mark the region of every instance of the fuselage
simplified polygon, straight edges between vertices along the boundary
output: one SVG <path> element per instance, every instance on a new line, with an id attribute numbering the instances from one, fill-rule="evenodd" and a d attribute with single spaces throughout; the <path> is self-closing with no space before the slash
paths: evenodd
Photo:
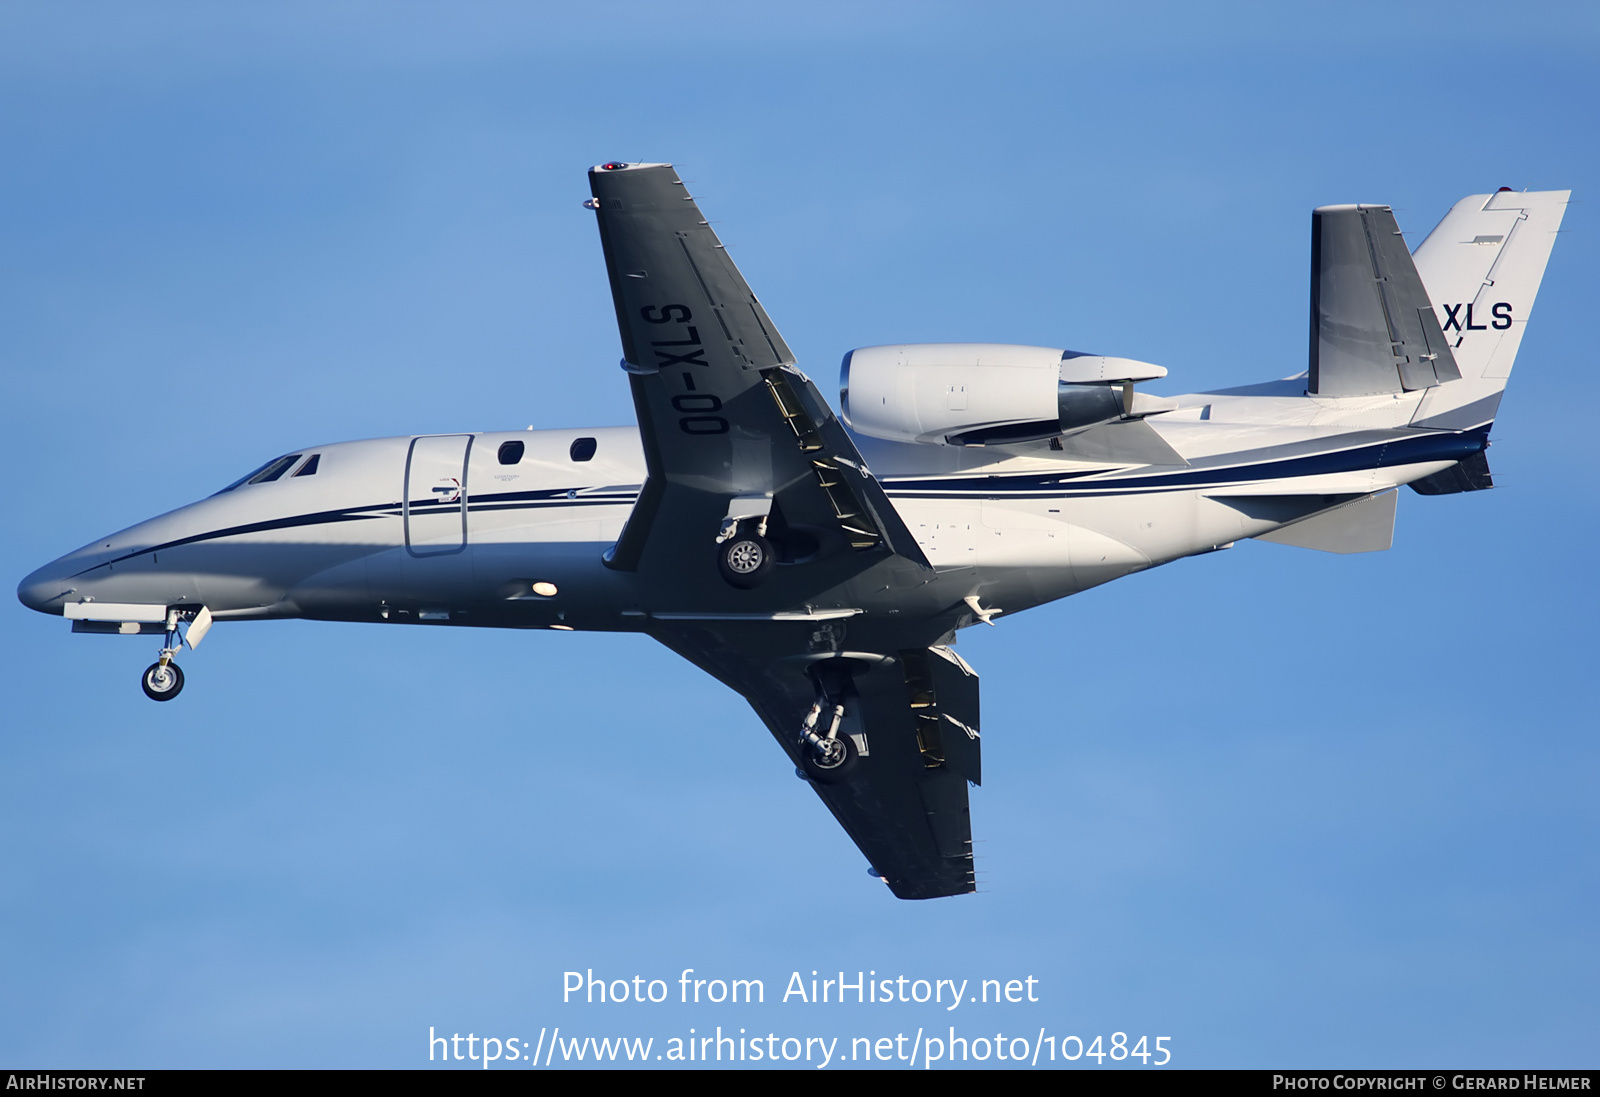
<path id="1" fill-rule="evenodd" d="M 695 612 L 674 592 L 605 566 L 601 557 L 622 531 L 647 472 L 637 429 L 616 427 L 385 438 L 307 447 L 266 465 L 254 479 L 93 542 L 35 571 L 19 586 L 19 599 L 40 612 L 61 614 L 66 603 L 97 602 L 208 609 L 217 620 L 280 618 L 585 630 L 641 630 L 652 617 Z M 1163 563 L 1261 535 L 1335 500 L 1378 493 L 1446 468 L 1485 446 L 1488 422 L 1443 430 L 1413 427 L 1424 393 L 1326 399 L 1307 395 L 1303 379 L 1179 398 L 1177 409 L 1147 420 L 1188 465 L 1142 466 L 1066 458 L 1046 441 L 975 448 L 857 440 L 861 452 L 938 574 L 915 592 L 853 582 L 806 605 L 806 612 L 939 614 L 975 595 L 982 605 L 1012 613 Z M 1290 496 L 1308 500 L 1300 507 L 1268 504 Z"/>

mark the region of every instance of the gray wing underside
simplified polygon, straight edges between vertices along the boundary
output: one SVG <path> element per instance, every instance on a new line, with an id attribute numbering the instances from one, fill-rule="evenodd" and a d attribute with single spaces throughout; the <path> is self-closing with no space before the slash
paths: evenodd
<path id="1" fill-rule="evenodd" d="M 769 532 L 783 560 L 804 566 L 782 569 L 757 592 L 740 592 L 741 606 L 752 609 L 792 605 L 891 558 L 922 571 L 928 563 L 820 393 L 794 365 L 793 355 L 670 165 L 634 165 L 613 170 L 593 169 L 589 177 L 649 474 L 627 527 L 607 558 L 611 567 L 665 580 L 719 604 L 731 598 L 714 570 L 713 544 L 724 519 L 755 500 L 754 512 L 772 500 Z"/>
<path id="2" fill-rule="evenodd" d="M 688 626 L 652 630 L 657 639 L 744 695 L 798 770 L 801 764 L 798 730 L 815 697 L 811 674 L 817 661 L 832 658 L 876 661 L 870 670 L 855 676 L 841 732 L 860 736 L 867 748 L 848 775 L 832 785 L 812 782 L 812 788 L 897 897 L 923 900 L 975 891 L 967 783 L 981 780 L 978 677 L 946 648 L 912 647 L 886 652 L 815 652 L 820 631 L 797 623 L 752 623 L 737 625 L 721 622 L 715 627 Z M 824 643 L 840 638 L 822 629 Z"/>

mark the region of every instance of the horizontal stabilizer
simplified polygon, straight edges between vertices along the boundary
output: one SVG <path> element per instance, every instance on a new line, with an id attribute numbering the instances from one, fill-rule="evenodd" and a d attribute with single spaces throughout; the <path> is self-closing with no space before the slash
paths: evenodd
<path id="1" fill-rule="evenodd" d="M 1366 496 L 1334 507 L 1257 537 L 1258 540 L 1340 554 L 1349 554 L 1388 550 L 1392 545 L 1396 508 L 1397 492 L 1391 490 L 1379 495 Z"/>
<path id="2" fill-rule="evenodd" d="M 1309 389 L 1314 395 L 1341 396 L 1414 391 L 1461 378 L 1461 374 L 1390 207 L 1374 205 L 1324 206 L 1313 211 Z"/>

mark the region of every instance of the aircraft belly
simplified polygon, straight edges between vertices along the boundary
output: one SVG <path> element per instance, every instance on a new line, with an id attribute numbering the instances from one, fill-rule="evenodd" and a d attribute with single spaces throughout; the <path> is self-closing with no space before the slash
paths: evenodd
<path id="1" fill-rule="evenodd" d="M 615 541 L 632 507 L 628 505 L 573 504 L 569 507 L 532 511 L 516 510 L 482 513 L 474 511 L 471 516 L 471 543 L 475 545 L 496 544 L 524 544 L 587 542 L 603 542 L 607 547 Z"/>
<path id="2" fill-rule="evenodd" d="M 371 619 L 374 602 L 368 578 L 367 553 L 331 565 L 302 579 L 289 590 L 285 598 L 299 609 L 302 615 L 313 619 L 356 620 Z"/>
<path id="3" fill-rule="evenodd" d="M 981 503 L 981 519 L 975 561 L 983 567 L 1040 568 L 1059 568 L 1064 570 L 1069 566 L 1068 525 L 1061 517 L 1061 501 L 1046 499 L 1028 500 L 986 500 Z"/>
<path id="4" fill-rule="evenodd" d="M 1072 574 L 1076 590 L 1086 589 L 1151 566 L 1150 558 L 1127 543 L 1083 526 L 1074 526 L 1069 529 L 1068 540 Z"/>
<path id="5" fill-rule="evenodd" d="M 480 597 L 496 606 L 498 615 L 509 623 L 568 623 L 575 627 L 614 629 L 619 612 L 630 607 L 630 594 L 637 588 L 633 579 L 603 567 L 602 554 L 611 542 L 598 540 L 511 544 L 507 543 L 475 546 L 472 552 L 473 585 Z M 533 588 L 537 582 L 542 590 L 554 588 L 555 594 L 546 596 Z"/>
<path id="6" fill-rule="evenodd" d="M 1235 509 L 1217 500 L 1197 495 L 1195 499 L 1195 539 L 1189 553 L 1202 552 L 1221 547 L 1249 536 L 1243 516 Z"/>
<path id="7" fill-rule="evenodd" d="M 289 591 L 305 583 L 308 577 L 318 576 L 342 565 L 361 569 L 361 561 L 372 546 L 355 544 L 229 541 L 220 541 L 195 547 L 182 566 L 193 575 L 200 601 L 215 613 L 257 609 L 282 603 Z"/>
<path id="8" fill-rule="evenodd" d="M 894 505 L 931 564 L 940 569 L 975 565 L 979 530 L 982 524 L 981 504 L 974 500 L 946 499 L 895 499 Z"/>
<path id="9" fill-rule="evenodd" d="M 1062 512 L 1070 519 L 1069 556 L 1080 590 L 1194 552 L 1196 532 L 1195 494 L 1190 491 L 1122 496 L 1108 496 L 1066 500 Z"/>
<path id="10" fill-rule="evenodd" d="M 380 603 L 398 601 L 411 602 L 432 600 L 457 601 L 471 596 L 473 592 L 472 554 L 465 548 L 450 554 L 414 556 L 404 545 L 372 552 L 365 557 L 367 579 L 372 597 Z"/>

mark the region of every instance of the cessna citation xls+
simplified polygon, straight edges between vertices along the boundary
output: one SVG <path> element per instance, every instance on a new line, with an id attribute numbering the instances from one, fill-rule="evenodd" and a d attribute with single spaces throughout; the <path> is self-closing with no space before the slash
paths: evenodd
<path id="1" fill-rule="evenodd" d="M 71 620 L 74 631 L 163 635 L 161 657 L 143 676 L 148 696 L 168 701 L 184 684 L 174 654 L 199 644 L 214 622 L 285 618 L 437 625 L 645 632 L 742 694 L 896 896 L 923 899 L 975 890 L 967 787 L 981 781 L 978 678 L 950 646 L 956 630 L 1247 537 L 1347 554 L 1389 547 L 1399 485 L 1429 495 L 1488 489 L 1487 440 L 1569 193 L 1484 193 L 1460 200 L 1412 255 L 1385 205 L 1326 206 L 1313 212 L 1309 371 L 1287 380 L 1165 399 L 1136 389 L 1167 371 L 1143 362 L 1051 348 L 989 344 L 894 345 L 856 349 L 843 358 L 843 423 L 804 373 L 670 165 L 603 163 L 589 174 L 638 428 L 432 435 L 309 446 L 277 458 L 213 496 L 100 539 L 37 570 L 18 589 L 26 606 Z"/>

